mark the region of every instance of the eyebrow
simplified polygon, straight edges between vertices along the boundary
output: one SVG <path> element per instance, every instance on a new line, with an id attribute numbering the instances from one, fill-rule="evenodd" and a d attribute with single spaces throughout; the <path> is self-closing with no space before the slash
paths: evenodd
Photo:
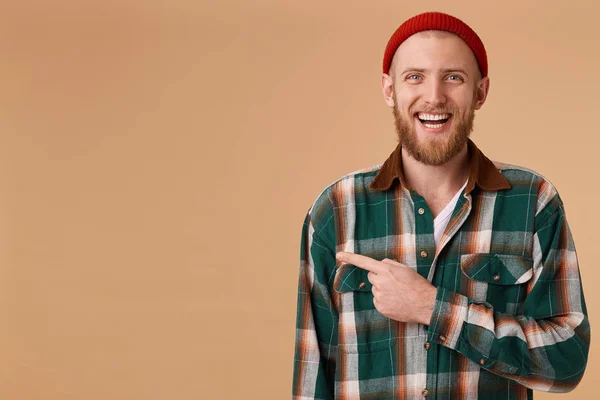
<path id="1" fill-rule="evenodd" d="M 448 68 L 446 69 L 441 69 L 442 73 L 445 73 L 458 72 L 468 76 L 468 74 L 464 69 L 460 68 Z M 408 68 L 403 71 L 401 75 L 403 75 L 407 73 L 408 72 L 425 72 L 429 71 L 427 69 L 419 68 Z"/>
<path id="2" fill-rule="evenodd" d="M 464 69 L 460 68 L 453 68 L 449 69 L 443 69 L 442 72 L 447 73 L 454 72 L 458 72 L 468 76 L 468 74 Z"/>

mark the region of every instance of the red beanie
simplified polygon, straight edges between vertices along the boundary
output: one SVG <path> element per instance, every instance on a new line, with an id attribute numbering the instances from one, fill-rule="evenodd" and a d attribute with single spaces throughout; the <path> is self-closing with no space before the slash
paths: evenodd
<path id="1" fill-rule="evenodd" d="M 389 75 L 389 69 L 394 55 L 398 47 L 408 38 L 418 32 L 429 30 L 436 30 L 447 31 L 456 34 L 469 46 L 476 58 L 482 77 L 486 77 L 488 73 L 487 56 L 483 43 L 477 34 L 466 24 L 457 18 L 447 14 L 438 12 L 427 12 L 415 16 L 405 21 L 394 33 L 389 40 L 385 50 L 383 61 L 383 72 Z"/>

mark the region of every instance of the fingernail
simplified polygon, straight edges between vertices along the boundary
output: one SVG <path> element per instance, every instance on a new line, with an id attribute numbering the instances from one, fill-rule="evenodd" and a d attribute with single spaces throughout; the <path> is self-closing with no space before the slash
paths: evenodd
<path id="1" fill-rule="evenodd" d="M 343 256 L 341 253 L 337 253 L 336 256 L 337 259 L 340 260 L 344 257 Z"/>

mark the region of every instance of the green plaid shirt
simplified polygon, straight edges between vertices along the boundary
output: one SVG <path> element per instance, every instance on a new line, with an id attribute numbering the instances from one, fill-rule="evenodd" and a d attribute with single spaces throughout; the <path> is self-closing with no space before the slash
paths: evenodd
<path id="1" fill-rule="evenodd" d="M 293 399 L 532 399 L 532 389 L 563 393 L 574 389 L 583 376 L 588 356 L 590 331 L 575 248 L 561 199 L 555 188 L 548 180 L 531 170 L 491 161 L 469 140 L 470 177 L 437 248 L 434 242 L 433 217 L 424 198 L 406 185 L 401 166 L 401 149 L 399 145 L 385 163 L 348 174 L 327 187 L 318 197 L 306 215 L 302 232 L 293 386 Z M 367 271 L 335 260 L 336 251 L 354 252 L 379 260 L 391 258 L 412 268 L 439 288 L 430 324 L 402 323 L 386 318 L 375 309 Z"/>

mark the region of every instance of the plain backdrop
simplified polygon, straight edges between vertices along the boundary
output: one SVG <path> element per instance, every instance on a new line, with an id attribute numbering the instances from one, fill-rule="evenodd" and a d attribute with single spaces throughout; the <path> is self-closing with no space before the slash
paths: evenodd
<path id="1" fill-rule="evenodd" d="M 330 1 L 234 0 L 227 1 L 87 0 L 1 0 L 0 5 L 0 400 L 290 399 L 301 228 L 304 215 L 321 190 L 342 175 L 384 161 L 396 145 L 391 111 L 383 101 L 380 88 L 381 60 L 387 39 L 402 21 L 417 13 L 434 10 L 452 13 L 471 25 L 484 41 L 489 57 L 491 88 L 487 103 L 476 117 L 473 139 L 491 159 L 533 168 L 556 185 L 564 202 L 577 248 L 592 329 L 600 323 L 600 295 L 594 288 L 600 276 L 598 256 L 599 197 L 598 108 L 600 100 L 599 3 L 593 0 L 549 1 Z M 586 375 L 577 390 L 559 399 L 596 399 L 599 365 L 594 336 Z M 559 397 L 537 392 L 537 400 Z"/>

